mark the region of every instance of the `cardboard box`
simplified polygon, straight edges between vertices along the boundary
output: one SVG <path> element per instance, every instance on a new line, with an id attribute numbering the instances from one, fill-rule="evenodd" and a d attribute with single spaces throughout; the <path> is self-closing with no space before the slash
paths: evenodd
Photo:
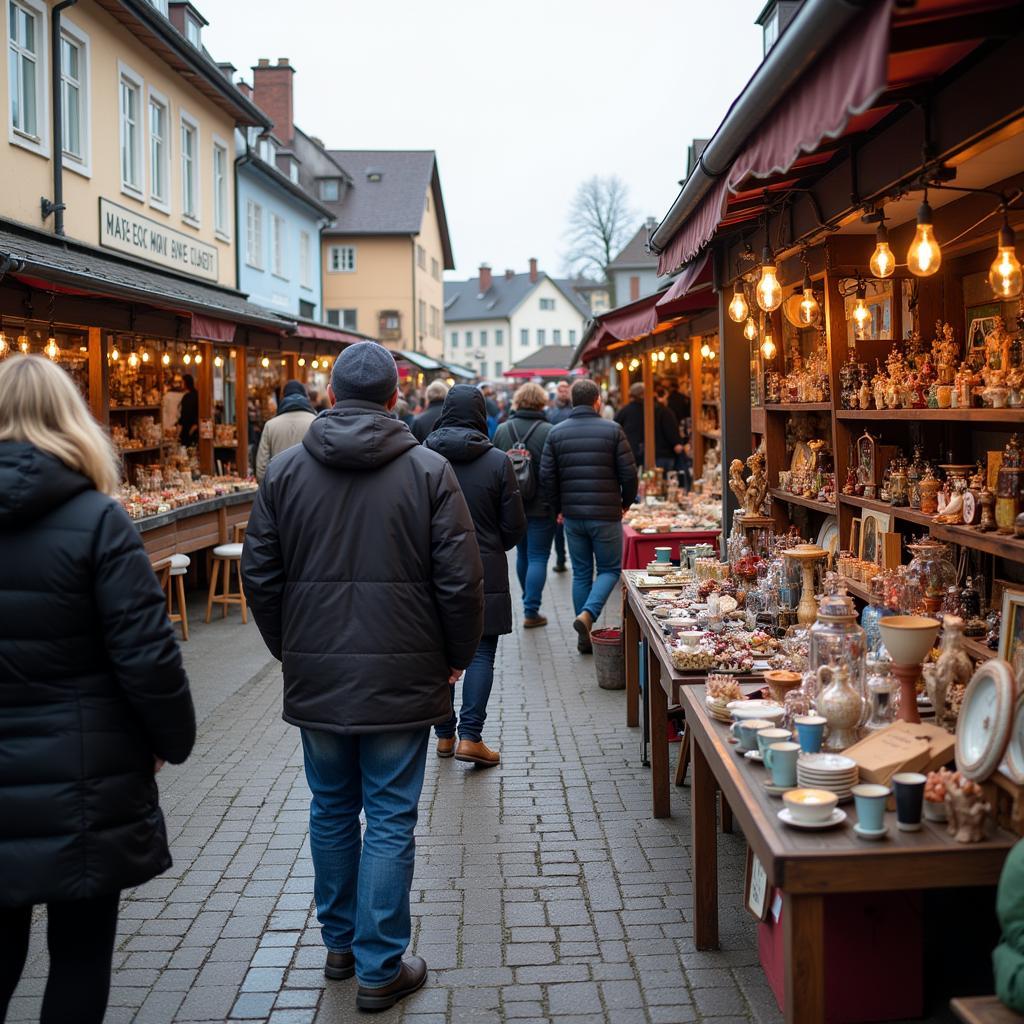
<path id="1" fill-rule="evenodd" d="M 900 772 L 927 772 L 935 770 L 954 759 L 955 737 L 942 728 L 926 723 L 911 723 L 898 721 L 886 728 L 875 732 L 842 752 L 860 765 L 860 781 L 889 785 L 892 775 Z"/>

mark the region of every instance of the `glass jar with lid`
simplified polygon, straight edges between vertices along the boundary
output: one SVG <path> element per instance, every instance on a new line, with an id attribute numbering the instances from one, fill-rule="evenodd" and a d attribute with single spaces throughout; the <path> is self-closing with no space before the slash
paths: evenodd
<path id="1" fill-rule="evenodd" d="M 913 555 L 908 571 L 909 578 L 917 583 L 923 592 L 924 606 L 927 614 L 934 614 L 939 611 L 949 587 L 956 584 L 956 569 L 948 557 L 949 546 L 931 539 L 925 539 L 915 543 L 906 545 Z"/>
<path id="2" fill-rule="evenodd" d="M 866 656 L 866 634 L 857 621 L 857 614 L 852 598 L 840 587 L 837 593 L 824 596 L 820 602 L 817 620 L 810 628 L 809 669 L 815 673 L 822 666 L 844 667 L 847 671 L 849 682 L 862 699 L 865 714 L 868 708 L 865 672 Z"/>

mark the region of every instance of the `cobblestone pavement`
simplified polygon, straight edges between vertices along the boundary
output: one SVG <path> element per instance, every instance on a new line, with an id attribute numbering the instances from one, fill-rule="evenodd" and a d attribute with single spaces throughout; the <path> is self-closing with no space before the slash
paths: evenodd
<path id="1" fill-rule="evenodd" d="M 720 836 L 722 952 L 697 953 L 692 941 L 687 789 L 673 790 L 673 818 L 651 820 L 648 771 L 639 765 L 637 731 L 624 727 L 623 694 L 597 688 L 592 661 L 574 652 L 568 574 L 551 577 L 544 601 L 549 627 L 503 637 L 485 739 L 502 750 L 501 768 L 483 771 L 430 755 L 418 834 L 412 951 L 424 956 L 431 970 L 427 988 L 377 1018 L 380 1024 L 509 1021 L 518 1024 L 669 1024 L 690 1021 L 773 1021 L 780 1018 L 758 963 L 753 921 L 738 906 L 746 848 L 740 836 Z M 354 1010 L 355 981 L 324 983 L 323 950 L 311 905 L 312 871 L 307 838 L 307 795 L 297 731 L 280 721 L 280 674 L 253 628 L 233 618 L 202 626 L 199 605 L 193 605 L 194 638 L 184 646 L 201 722 L 196 750 L 187 765 L 166 768 L 159 778 L 175 862 L 168 874 L 124 895 L 107 1024 L 224 1021 L 318 1024 L 370 1019 Z M 26 972 L 9 1014 L 10 1021 L 36 1020 L 46 968 L 44 925 L 39 915 Z"/>

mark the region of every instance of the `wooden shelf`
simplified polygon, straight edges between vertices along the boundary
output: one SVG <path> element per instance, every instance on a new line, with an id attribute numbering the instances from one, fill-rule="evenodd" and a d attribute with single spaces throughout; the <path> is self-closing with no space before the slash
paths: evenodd
<path id="1" fill-rule="evenodd" d="M 978 550 L 1017 562 L 1024 562 L 1024 541 L 1011 536 L 1001 535 L 995 532 L 982 532 L 973 527 L 932 524 L 931 531 L 934 538 Z"/>
<path id="2" fill-rule="evenodd" d="M 1024 425 L 1024 409 L 1020 408 L 993 409 L 989 408 L 953 409 L 926 409 L 860 410 L 841 409 L 835 412 L 838 420 L 917 420 L 958 422 L 1004 422 Z"/>
<path id="3" fill-rule="evenodd" d="M 835 506 L 825 502 L 797 495 L 775 488 L 771 488 L 768 493 L 775 499 L 788 503 L 802 506 L 828 515 L 835 515 L 837 511 Z"/>
<path id="4" fill-rule="evenodd" d="M 931 528 L 935 528 L 933 517 L 907 507 L 894 507 L 887 503 L 854 495 L 840 494 L 839 499 L 841 503 L 877 511 L 886 514 L 891 514 L 895 519 L 913 523 Z"/>
<path id="5" fill-rule="evenodd" d="M 771 412 L 802 412 L 831 411 L 832 407 L 831 403 L 825 402 L 820 403 L 764 403 L 765 410 Z"/>
<path id="6" fill-rule="evenodd" d="M 983 641 L 973 638 L 963 637 L 962 642 L 965 649 L 971 657 L 977 660 L 982 661 L 996 656 L 997 652 L 988 647 Z"/>
<path id="7" fill-rule="evenodd" d="M 845 577 L 840 577 L 840 582 L 850 594 L 865 602 L 870 601 L 870 591 L 868 587 L 863 584 Z"/>
<path id="8" fill-rule="evenodd" d="M 119 453 L 124 456 L 160 451 L 162 445 L 157 445 L 153 446 L 147 446 L 135 448 L 119 449 Z"/>
<path id="9" fill-rule="evenodd" d="M 108 409 L 110 413 L 129 413 L 152 412 L 160 411 L 162 407 L 158 405 L 150 406 L 122 407 L 116 406 L 112 406 Z"/>

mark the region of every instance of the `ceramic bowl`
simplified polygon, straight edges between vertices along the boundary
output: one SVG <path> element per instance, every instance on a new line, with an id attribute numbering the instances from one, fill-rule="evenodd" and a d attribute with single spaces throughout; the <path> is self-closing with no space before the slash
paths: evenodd
<path id="1" fill-rule="evenodd" d="M 783 801 L 795 821 L 812 824 L 828 821 L 838 804 L 838 797 L 835 793 L 816 789 L 799 788 L 783 793 Z"/>
<path id="2" fill-rule="evenodd" d="M 729 702 L 726 707 L 733 719 L 747 719 L 754 718 L 767 719 L 775 725 L 782 720 L 785 714 L 785 709 L 774 702 L 762 700 L 742 700 Z"/>
<path id="3" fill-rule="evenodd" d="M 939 628 L 939 623 L 931 617 L 913 615 L 883 616 L 878 622 L 883 641 L 894 664 L 901 665 L 920 664 L 931 649 Z"/>

